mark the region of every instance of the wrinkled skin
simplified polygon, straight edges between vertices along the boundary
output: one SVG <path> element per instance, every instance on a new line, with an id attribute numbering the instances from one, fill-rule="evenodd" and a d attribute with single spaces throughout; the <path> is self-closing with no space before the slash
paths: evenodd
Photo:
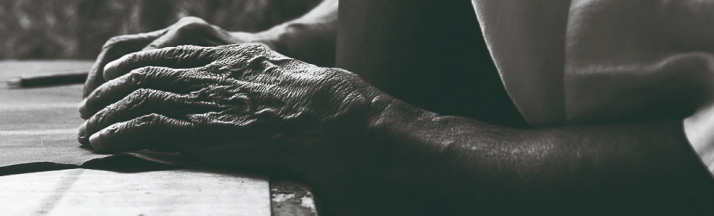
<path id="1" fill-rule="evenodd" d="M 106 64 L 127 54 L 143 50 L 150 50 L 181 45 L 215 46 L 239 43 L 246 43 L 248 42 L 261 43 L 271 47 L 270 42 L 257 38 L 257 36 L 251 33 L 239 32 L 229 32 L 217 26 L 208 23 L 202 19 L 195 17 L 184 17 L 174 24 L 164 29 L 151 32 L 131 35 L 122 35 L 111 38 L 105 43 L 95 63 L 90 70 L 88 78 L 86 81 L 83 96 L 87 97 L 93 90 L 106 81 L 103 70 Z"/>
<path id="2" fill-rule="evenodd" d="M 326 206 L 338 213 L 357 215 L 442 215 L 489 213 L 575 212 L 579 209 L 597 209 L 604 206 L 604 213 L 621 206 L 629 212 L 660 212 L 658 206 L 666 211 L 679 212 L 690 203 L 697 208 L 712 201 L 703 195 L 712 194 L 711 177 L 686 143 L 679 120 L 536 130 L 519 130 L 490 125 L 463 117 L 445 116 L 419 109 L 382 93 L 352 73 L 339 69 L 317 67 L 283 56 L 260 45 L 249 44 L 214 47 L 184 46 L 132 53 L 106 65 L 105 75 L 110 81 L 101 85 L 86 98 L 80 108 L 80 114 L 88 120 L 80 127 L 79 141 L 101 152 L 138 150 L 175 151 L 207 164 L 251 169 L 266 173 L 292 174 L 310 184 Z M 703 212 L 704 208 L 691 211 Z"/>
<path id="3" fill-rule="evenodd" d="M 348 146 L 337 146 L 347 144 L 346 140 L 359 140 L 373 115 L 384 109 L 393 99 L 362 80 L 356 74 L 340 69 L 319 67 L 286 57 L 260 45 L 248 44 L 213 47 L 184 46 L 132 53 L 106 65 L 104 76 L 110 81 L 101 85 L 86 98 L 80 108 L 80 115 L 87 120 L 80 128 L 79 143 L 90 145 L 98 152 L 110 152 L 146 149 L 158 151 L 175 151 L 198 160 L 221 165 L 248 167 L 259 170 L 298 172 L 299 167 L 319 165 L 320 152 L 332 149 L 347 151 L 355 148 Z"/>

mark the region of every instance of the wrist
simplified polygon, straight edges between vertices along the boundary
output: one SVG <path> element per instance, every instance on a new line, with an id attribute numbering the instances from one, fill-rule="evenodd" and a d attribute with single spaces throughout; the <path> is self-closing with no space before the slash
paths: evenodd
<path id="1" fill-rule="evenodd" d="M 236 32 L 232 33 L 236 39 L 237 43 L 253 42 L 264 44 L 273 50 L 285 55 L 302 61 L 321 66 L 333 66 L 335 61 L 336 31 L 334 27 L 327 24 L 317 25 L 302 23 L 288 22 L 273 27 L 265 31 L 254 33 Z"/>

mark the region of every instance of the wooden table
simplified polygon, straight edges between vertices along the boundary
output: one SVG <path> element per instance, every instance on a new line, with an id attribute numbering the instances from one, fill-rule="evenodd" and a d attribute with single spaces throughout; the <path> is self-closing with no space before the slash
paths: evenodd
<path id="1" fill-rule="evenodd" d="M 83 121 L 78 115 L 77 106 L 81 99 L 82 84 L 77 84 L 15 89 L 8 89 L 4 81 L 23 75 L 33 75 L 90 69 L 92 61 L 0 61 L 0 152 L 4 175 L 0 177 L 0 215 L 306 215 L 318 215 L 310 188 L 302 184 L 286 181 L 270 181 L 265 176 L 191 165 L 176 167 L 155 166 L 149 161 L 138 160 L 130 155 L 96 155 L 87 150 L 80 149 L 76 137 L 77 128 Z M 90 166 L 106 160 L 113 160 L 128 169 L 104 169 L 100 166 Z M 38 154 L 44 156 L 38 160 Z"/>

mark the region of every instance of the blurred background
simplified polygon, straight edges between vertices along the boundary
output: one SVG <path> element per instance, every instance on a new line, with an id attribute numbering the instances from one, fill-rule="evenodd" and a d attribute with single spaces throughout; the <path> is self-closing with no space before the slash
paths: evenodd
<path id="1" fill-rule="evenodd" d="M 264 30 L 282 22 L 297 18 L 318 4 L 322 0 L 0 0 L 0 60 L 17 59 L 94 59 L 99 53 L 104 42 L 112 36 L 145 32 L 165 28 L 185 16 L 194 16 L 202 18 L 210 23 L 231 31 L 245 31 L 252 32 Z"/>

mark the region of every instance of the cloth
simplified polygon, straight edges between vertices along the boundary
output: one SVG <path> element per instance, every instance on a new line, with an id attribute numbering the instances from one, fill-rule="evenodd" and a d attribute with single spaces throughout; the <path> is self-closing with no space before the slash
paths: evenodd
<path id="1" fill-rule="evenodd" d="M 687 118 L 684 122 L 685 132 L 692 146 L 709 169 L 714 173 L 714 136 L 709 132 L 713 129 L 708 100 L 714 86 L 714 54 L 714 1 L 690 0 L 550 0 L 538 1 L 516 0 L 473 0 L 474 4 L 485 38 L 508 93 L 529 124 L 535 127 L 669 117 Z"/>

